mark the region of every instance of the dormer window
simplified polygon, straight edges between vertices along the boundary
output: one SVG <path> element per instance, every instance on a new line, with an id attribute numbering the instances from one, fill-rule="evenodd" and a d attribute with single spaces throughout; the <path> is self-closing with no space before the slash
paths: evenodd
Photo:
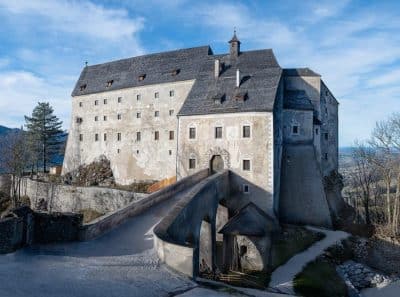
<path id="1" fill-rule="evenodd" d="M 179 74 L 180 73 L 180 69 L 173 69 L 171 73 L 172 76 L 175 76 Z"/>
<path id="2" fill-rule="evenodd" d="M 225 94 L 217 94 L 213 96 L 212 99 L 214 102 L 214 104 L 222 104 L 225 98 Z"/>
<path id="3" fill-rule="evenodd" d="M 112 85 L 114 81 L 115 80 L 110 80 L 108 81 L 106 87 L 107 85 L 107 88 L 112 86 Z"/>
<path id="4" fill-rule="evenodd" d="M 81 92 L 85 90 L 87 86 L 87 84 L 84 84 L 80 86 L 80 90 Z"/>
<path id="5" fill-rule="evenodd" d="M 138 79 L 139 81 L 143 81 L 145 79 L 146 75 L 147 74 L 143 74 L 139 75 Z"/>

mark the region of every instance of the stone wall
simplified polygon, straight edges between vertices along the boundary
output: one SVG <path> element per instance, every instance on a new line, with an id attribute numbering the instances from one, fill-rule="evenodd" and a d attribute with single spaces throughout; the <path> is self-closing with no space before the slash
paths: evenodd
<path id="1" fill-rule="evenodd" d="M 23 219 L 18 217 L 9 217 L 11 218 L 0 219 L 0 254 L 12 252 L 19 248 L 23 245 Z"/>
<path id="2" fill-rule="evenodd" d="M 0 177 L 0 192 L 6 193 L 10 193 L 11 189 L 11 176 L 7 174 L 1 174 Z"/>
<path id="3" fill-rule="evenodd" d="M 84 209 L 91 209 L 101 213 L 112 212 L 124 207 L 130 203 L 147 197 L 147 194 L 130 192 L 107 188 L 97 187 L 80 187 L 65 185 L 60 185 L 32 180 L 28 178 L 24 178 L 21 184 L 21 194 L 30 197 L 32 209 L 36 209 L 45 202 L 44 204 L 47 205 L 47 210 L 55 212 L 78 212 Z"/>

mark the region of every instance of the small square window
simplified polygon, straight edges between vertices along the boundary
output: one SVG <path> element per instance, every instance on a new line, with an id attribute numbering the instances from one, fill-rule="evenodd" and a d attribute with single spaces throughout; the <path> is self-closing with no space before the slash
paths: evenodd
<path id="1" fill-rule="evenodd" d="M 95 141 L 98 141 L 99 140 L 99 136 L 96 132 L 95 137 Z"/>
<path id="2" fill-rule="evenodd" d="M 107 134 L 105 132 L 103 136 L 104 141 L 107 141 Z"/>
<path id="3" fill-rule="evenodd" d="M 79 107 L 82 107 L 83 105 L 83 103 L 81 102 L 79 102 Z"/>
<path id="4" fill-rule="evenodd" d="M 295 126 L 292 126 L 292 134 L 296 134 L 295 135 L 299 134 L 299 127 L 297 125 L 293 125 Z"/>
<path id="5" fill-rule="evenodd" d="M 243 126 L 243 138 L 250 138 L 250 126 Z"/>
<path id="6" fill-rule="evenodd" d="M 174 112 L 174 110 L 169 110 L 169 116 L 173 116 Z"/>
<path id="7" fill-rule="evenodd" d="M 140 141 L 141 139 L 141 132 L 136 132 L 136 141 Z"/>
<path id="8" fill-rule="evenodd" d="M 250 171 L 250 160 L 243 160 L 243 170 L 246 171 Z"/>
<path id="9" fill-rule="evenodd" d="M 97 101 L 96 99 L 94 102 L 94 106 L 95 104 L 97 106 L 99 103 L 98 99 Z"/>
<path id="10" fill-rule="evenodd" d="M 114 81 L 113 80 L 109 80 L 107 83 L 106 87 L 111 87 Z"/>
<path id="11" fill-rule="evenodd" d="M 107 116 L 103 116 L 103 120 L 106 121 L 107 121 Z"/>
<path id="12" fill-rule="evenodd" d="M 327 140 L 328 140 L 328 133 L 324 133 L 324 139 Z"/>
<path id="13" fill-rule="evenodd" d="M 141 118 L 141 113 L 139 112 L 136 113 L 136 118 Z"/>
<path id="14" fill-rule="evenodd" d="M 117 103 L 121 103 L 122 101 L 122 97 L 118 97 L 117 101 L 119 102 Z"/>
<path id="15" fill-rule="evenodd" d="M 194 158 L 190 158 L 189 161 L 189 169 L 195 169 L 196 167 L 196 160 Z"/>
<path id="16" fill-rule="evenodd" d="M 159 117 L 159 111 L 155 111 L 154 113 L 154 117 Z"/>
<path id="17" fill-rule="evenodd" d="M 192 127 L 190 128 L 189 129 L 189 139 L 195 139 L 196 137 L 196 128 Z"/>
<path id="18" fill-rule="evenodd" d="M 159 140 L 159 131 L 155 131 L 154 136 L 154 140 Z"/>
<path id="19" fill-rule="evenodd" d="M 155 92 L 154 94 L 154 98 L 159 98 L 159 92 Z"/>
<path id="20" fill-rule="evenodd" d="M 171 97 L 173 97 L 175 95 L 174 90 L 170 90 L 169 95 Z"/>
<path id="21" fill-rule="evenodd" d="M 247 193 L 251 192 L 249 190 L 249 185 L 247 184 L 243 184 L 243 193 L 249 194 Z"/>
<path id="22" fill-rule="evenodd" d="M 117 119 L 120 120 L 122 119 L 122 115 L 121 114 L 117 114 Z"/>
<path id="23" fill-rule="evenodd" d="M 136 151 L 137 156 L 140 152 L 139 150 L 136 150 Z"/>
<path id="24" fill-rule="evenodd" d="M 173 140 L 174 138 L 174 131 L 169 131 L 169 140 Z"/>
<path id="25" fill-rule="evenodd" d="M 139 94 L 138 93 L 136 97 L 137 101 L 140 101 L 141 99 L 141 95 Z"/>
<path id="26" fill-rule="evenodd" d="M 87 86 L 88 85 L 84 84 L 80 86 L 80 90 L 81 92 L 85 90 Z"/>
<path id="27" fill-rule="evenodd" d="M 121 133 L 117 133 L 117 141 L 121 141 Z"/>
<path id="28" fill-rule="evenodd" d="M 83 134 L 79 134 L 79 141 L 83 141 Z"/>
<path id="29" fill-rule="evenodd" d="M 140 80 L 138 81 L 143 81 L 145 79 L 146 75 L 147 74 L 141 74 L 142 75 L 139 75 L 138 79 Z"/>
<path id="30" fill-rule="evenodd" d="M 103 102 L 105 105 L 106 105 L 108 101 L 106 100 L 108 99 L 104 99 Z"/>
<path id="31" fill-rule="evenodd" d="M 120 149 L 117 149 L 117 153 L 119 154 L 120 153 Z"/>
<path id="32" fill-rule="evenodd" d="M 222 137 L 222 127 L 215 127 L 215 138 L 217 139 L 221 139 Z"/>
<path id="33" fill-rule="evenodd" d="M 95 121 L 98 121 L 98 116 L 95 116 Z"/>

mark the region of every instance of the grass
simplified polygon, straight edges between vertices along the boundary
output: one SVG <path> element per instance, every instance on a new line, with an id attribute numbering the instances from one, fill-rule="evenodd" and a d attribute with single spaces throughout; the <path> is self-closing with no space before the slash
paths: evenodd
<path id="1" fill-rule="evenodd" d="M 325 260 L 317 259 L 306 266 L 303 271 L 296 276 L 294 280 L 294 289 L 297 294 L 306 297 L 346 297 L 348 296 L 346 284 L 337 273 L 334 265 Z"/>
<path id="2" fill-rule="evenodd" d="M 96 211 L 92 209 L 84 209 L 78 212 L 82 214 L 83 214 L 83 223 L 88 223 L 105 214 Z"/>
<path id="3" fill-rule="evenodd" d="M 285 226 L 282 228 L 282 232 L 273 236 L 271 255 L 271 260 L 270 267 L 271 271 L 282 265 L 295 255 L 305 250 L 317 241 L 322 240 L 325 236 L 323 233 L 315 232 L 309 230 L 303 227 L 293 226 Z"/>

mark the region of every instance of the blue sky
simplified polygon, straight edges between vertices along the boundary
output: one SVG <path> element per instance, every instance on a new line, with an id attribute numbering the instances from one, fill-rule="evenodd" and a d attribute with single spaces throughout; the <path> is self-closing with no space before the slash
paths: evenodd
<path id="1" fill-rule="evenodd" d="M 18 127 L 24 123 L 23 115 L 30 113 L 38 101 L 48 101 L 54 106 L 56 113 L 64 122 L 65 129 L 69 128 L 71 104 L 70 93 L 86 60 L 92 64 L 153 52 L 203 45 L 211 45 L 215 53 L 227 52 L 227 42 L 236 26 L 243 50 L 273 48 L 281 67 L 310 67 L 321 75 L 340 103 L 340 146 L 351 145 L 356 138 L 363 139 L 368 137 L 376 121 L 386 117 L 391 113 L 400 111 L 400 1 L 379 1 L 355 0 L 317 1 L 305 0 L 261 1 L 135 0 L 74 1 L 62 0 L 0 0 L 0 125 Z"/>

